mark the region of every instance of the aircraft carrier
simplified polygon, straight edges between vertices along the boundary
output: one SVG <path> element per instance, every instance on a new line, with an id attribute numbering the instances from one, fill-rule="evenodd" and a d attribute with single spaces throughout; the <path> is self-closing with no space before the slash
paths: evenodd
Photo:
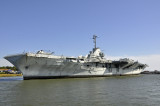
<path id="1" fill-rule="evenodd" d="M 101 52 L 100 48 L 96 47 L 96 40 L 97 36 L 95 34 L 93 37 L 94 45 L 94 47 L 92 51 L 91 50 L 87 56 L 85 56 L 71 57 L 55 55 L 51 53 L 45 52 L 41 50 L 36 53 L 25 53 L 13 55 L 11 55 L 4 57 L 6 59 L 15 66 L 18 70 L 22 72 L 24 80 L 27 79 L 40 79 L 59 78 L 69 78 L 94 77 L 103 77 L 117 75 L 119 76 L 124 75 L 133 75 L 140 74 L 147 65 L 138 62 L 127 58 L 121 59 L 117 61 L 109 60 L 106 59 L 104 54 L 105 53 Z"/>

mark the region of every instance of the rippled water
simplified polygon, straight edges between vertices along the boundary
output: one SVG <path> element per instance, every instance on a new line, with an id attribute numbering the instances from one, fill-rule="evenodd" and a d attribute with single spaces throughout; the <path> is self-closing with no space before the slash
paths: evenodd
<path id="1" fill-rule="evenodd" d="M 0 80 L 0 106 L 108 106 L 106 105 L 115 106 L 159 106 L 160 104 L 160 76 L 158 75 L 139 75 L 137 76 L 108 77 L 102 78 L 82 78 L 60 79 L 38 80 L 21 80 L 24 78 L 20 77 L 15 77 L 7 78 L 1 77 Z"/>

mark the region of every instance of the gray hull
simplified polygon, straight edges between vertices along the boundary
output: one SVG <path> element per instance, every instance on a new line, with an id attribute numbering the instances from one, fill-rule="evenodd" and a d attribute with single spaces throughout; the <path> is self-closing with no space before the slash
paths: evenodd
<path id="1" fill-rule="evenodd" d="M 140 74 L 143 69 L 137 68 L 127 68 L 125 69 L 112 67 L 108 68 L 107 65 L 107 64 L 111 64 L 109 63 L 86 62 L 68 61 L 66 57 L 60 56 L 47 55 L 39 54 L 27 53 L 25 54 L 15 55 L 4 57 L 19 69 L 23 74 L 24 79 L 28 79 L 45 78 L 60 78 L 75 77 L 73 78 L 82 77 L 101 77 L 117 75 L 131 75 Z"/>
<path id="2" fill-rule="evenodd" d="M 72 77 L 76 78 L 81 77 L 101 77 L 117 75 L 131 75 L 140 74 L 142 71 L 146 66 L 145 64 L 142 64 L 138 62 L 134 62 L 133 60 L 125 58 L 126 59 L 121 59 L 118 61 L 107 60 L 104 55 L 99 48 L 96 47 L 96 40 L 97 36 L 95 35 L 94 34 L 93 38 L 95 45 L 95 46 L 91 52 L 86 56 L 80 56 L 76 58 L 72 57 L 68 57 L 52 55 L 51 53 L 43 52 L 45 51 L 41 50 L 36 53 L 28 53 L 16 55 L 14 55 L 3 57 L 6 59 L 12 63 L 12 64 L 18 68 L 18 70 L 22 72 L 23 74 L 24 79 L 44 78 L 61 78 Z"/>

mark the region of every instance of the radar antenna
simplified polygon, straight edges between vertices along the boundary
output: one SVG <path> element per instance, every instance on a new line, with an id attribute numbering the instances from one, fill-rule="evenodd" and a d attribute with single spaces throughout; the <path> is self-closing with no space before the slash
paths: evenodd
<path id="1" fill-rule="evenodd" d="M 95 35 L 93 35 L 94 45 L 95 43 L 94 47 L 95 45 L 95 50 L 96 48 L 96 40 L 97 36 Z"/>

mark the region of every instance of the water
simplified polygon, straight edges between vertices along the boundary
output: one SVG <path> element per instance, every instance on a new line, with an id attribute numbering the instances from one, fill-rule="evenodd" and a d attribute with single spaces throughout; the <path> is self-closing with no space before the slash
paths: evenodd
<path id="1" fill-rule="evenodd" d="M 22 77 L 15 77 L 7 78 L 1 77 L 0 80 L 0 106 L 109 106 L 146 106 L 159 106 L 160 102 L 160 76 L 158 75 L 139 75 L 137 76 L 130 76 L 98 78 L 82 78 L 60 79 L 38 80 L 22 80 Z"/>

